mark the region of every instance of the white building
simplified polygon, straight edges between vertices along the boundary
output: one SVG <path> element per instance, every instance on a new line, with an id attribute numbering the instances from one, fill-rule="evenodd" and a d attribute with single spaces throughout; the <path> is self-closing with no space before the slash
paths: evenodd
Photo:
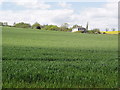
<path id="1" fill-rule="evenodd" d="M 87 30 L 83 27 L 75 27 L 77 28 L 73 28 L 72 31 L 73 32 L 81 31 L 81 32 L 85 33 L 86 31 Z"/>

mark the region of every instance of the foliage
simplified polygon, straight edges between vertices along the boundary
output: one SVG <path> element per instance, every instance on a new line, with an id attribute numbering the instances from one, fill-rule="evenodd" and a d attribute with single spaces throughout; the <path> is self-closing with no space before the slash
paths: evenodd
<path id="1" fill-rule="evenodd" d="M 3 72 L 3 88 L 89 88 L 117 88 L 118 78 L 118 39 L 117 41 L 118 37 L 117 35 L 103 35 L 79 34 L 66 32 L 47 31 L 43 30 L 39 31 L 31 29 L 13 28 L 9 28 L 3 27 L 3 62 L 2 60 L 3 66 L 2 70 Z"/>
<path id="2" fill-rule="evenodd" d="M 58 26 L 54 25 L 47 25 L 42 29 L 46 30 L 50 30 L 59 31 L 60 30 Z"/>
<path id="3" fill-rule="evenodd" d="M 31 26 L 32 25 L 22 22 L 20 23 L 18 23 L 14 25 L 15 27 L 20 28 L 30 28 Z"/>
<path id="4" fill-rule="evenodd" d="M 8 23 L 7 22 L 3 22 L 3 26 L 8 26 Z"/>
<path id="5" fill-rule="evenodd" d="M 73 26 L 72 28 L 80 27 L 80 26 L 76 24 L 74 25 Z"/>
<path id="6" fill-rule="evenodd" d="M 61 27 L 68 28 L 69 24 L 67 23 L 65 23 L 61 25 Z"/>
<path id="7" fill-rule="evenodd" d="M 41 25 L 37 22 L 33 24 L 32 27 L 33 28 L 37 29 L 41 29 Z"/>
<path id="8" fill-rule="evenodd" d="M 106 32 L 103 32 L 103 34 L 106 34 Z"/>
<path id="9" fill-rule="evenodd" d="M 0 26 L 8 26 L 8 23 L 6 22 L 0 22 Z"/>
<path id="10" fill-rule="evenodd" d="M 60 30 L 63 31 L 69 31 L 69 27 L 68 29 L 69 24 L 67 23 L 65 23 L 61 25 Z"/>
<path id="11" fill-rule="evenodd" d="M 101 34 L 99 29 L 95 28 L 97 29 L 89 30 L 88 29 L 87 33 L 96 34 Z"/>
<path id="12" fill-rule="evenodd" d="M 0 22 L 0 26 L 3 26 L 3 22 Z"/>

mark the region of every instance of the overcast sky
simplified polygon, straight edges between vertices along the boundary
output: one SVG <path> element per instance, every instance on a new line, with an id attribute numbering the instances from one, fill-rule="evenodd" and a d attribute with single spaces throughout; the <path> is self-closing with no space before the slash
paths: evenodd
<path id="1" fill-rule="evenodd" d="M 98 28 L 103 31 L 107 28 L 111 29 L 114 28 L 117 30 L 118 26 L 118 2 L 113 0 L 104 0 L 104 2 L 99 2 L 101 1 L 96 2 L 93 0 L 91 0 L 92 2 L 86 0 L 85 2 L 77 0 L 75 3 L 75 1 L 63 2 L 66 0 L 59 0 L 59 2 L 54 2 L 54 0 L 52 2 L 52 0 L 48 2 L 48 0 L 41 1 L 39 0 L 19 0 L 21 1 L 15 0 L 0 0 L 0 21 L 3 22 L 7 22 L 12 25 L 15 22 L 24 22 L 32 24 L 36 22 L 38 22 L 43 25 L 44 24 L 52 24 L 59 25 L 59 26 L 64 23 L 68 23 L 70 26 L 76 24 L 86 27 L 87 21 L 89 24 L 89 29 Z"/>

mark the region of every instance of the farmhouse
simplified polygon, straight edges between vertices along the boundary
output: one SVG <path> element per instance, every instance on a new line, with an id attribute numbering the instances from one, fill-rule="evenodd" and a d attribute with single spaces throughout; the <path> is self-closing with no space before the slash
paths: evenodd
<path id="1" fill-rule="evenodd" d="M 82 33 L 86 33 L 86 28 L 85 28 L 81 26 L 75 28 L 73 28 L 72 31 L 73 32 L 81 31 Z"/>

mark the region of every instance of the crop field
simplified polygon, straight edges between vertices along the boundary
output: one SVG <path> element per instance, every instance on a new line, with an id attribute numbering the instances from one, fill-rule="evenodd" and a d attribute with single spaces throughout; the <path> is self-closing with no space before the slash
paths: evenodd
<path id="1" fill-rule="evenodd" d="M 114 88 L 118 87 L 118 35 L 106 35 L 98 34 L 100 35 L 92 34 L 85 34 L 66 32 L 38 30 L 32 29 L 27 29 L 8 27 L 3 27 L 2 35 L 2 43 L 3 51 L 2 60 L 3 58 L 2 65 L 3 65 L 2 72 L 3 88 Z"/>
<path id="2" fill-rule="evenodd" d="M 102 33 L 111 34 L 120 34 L 120 31 L 102 31 Z"/>

